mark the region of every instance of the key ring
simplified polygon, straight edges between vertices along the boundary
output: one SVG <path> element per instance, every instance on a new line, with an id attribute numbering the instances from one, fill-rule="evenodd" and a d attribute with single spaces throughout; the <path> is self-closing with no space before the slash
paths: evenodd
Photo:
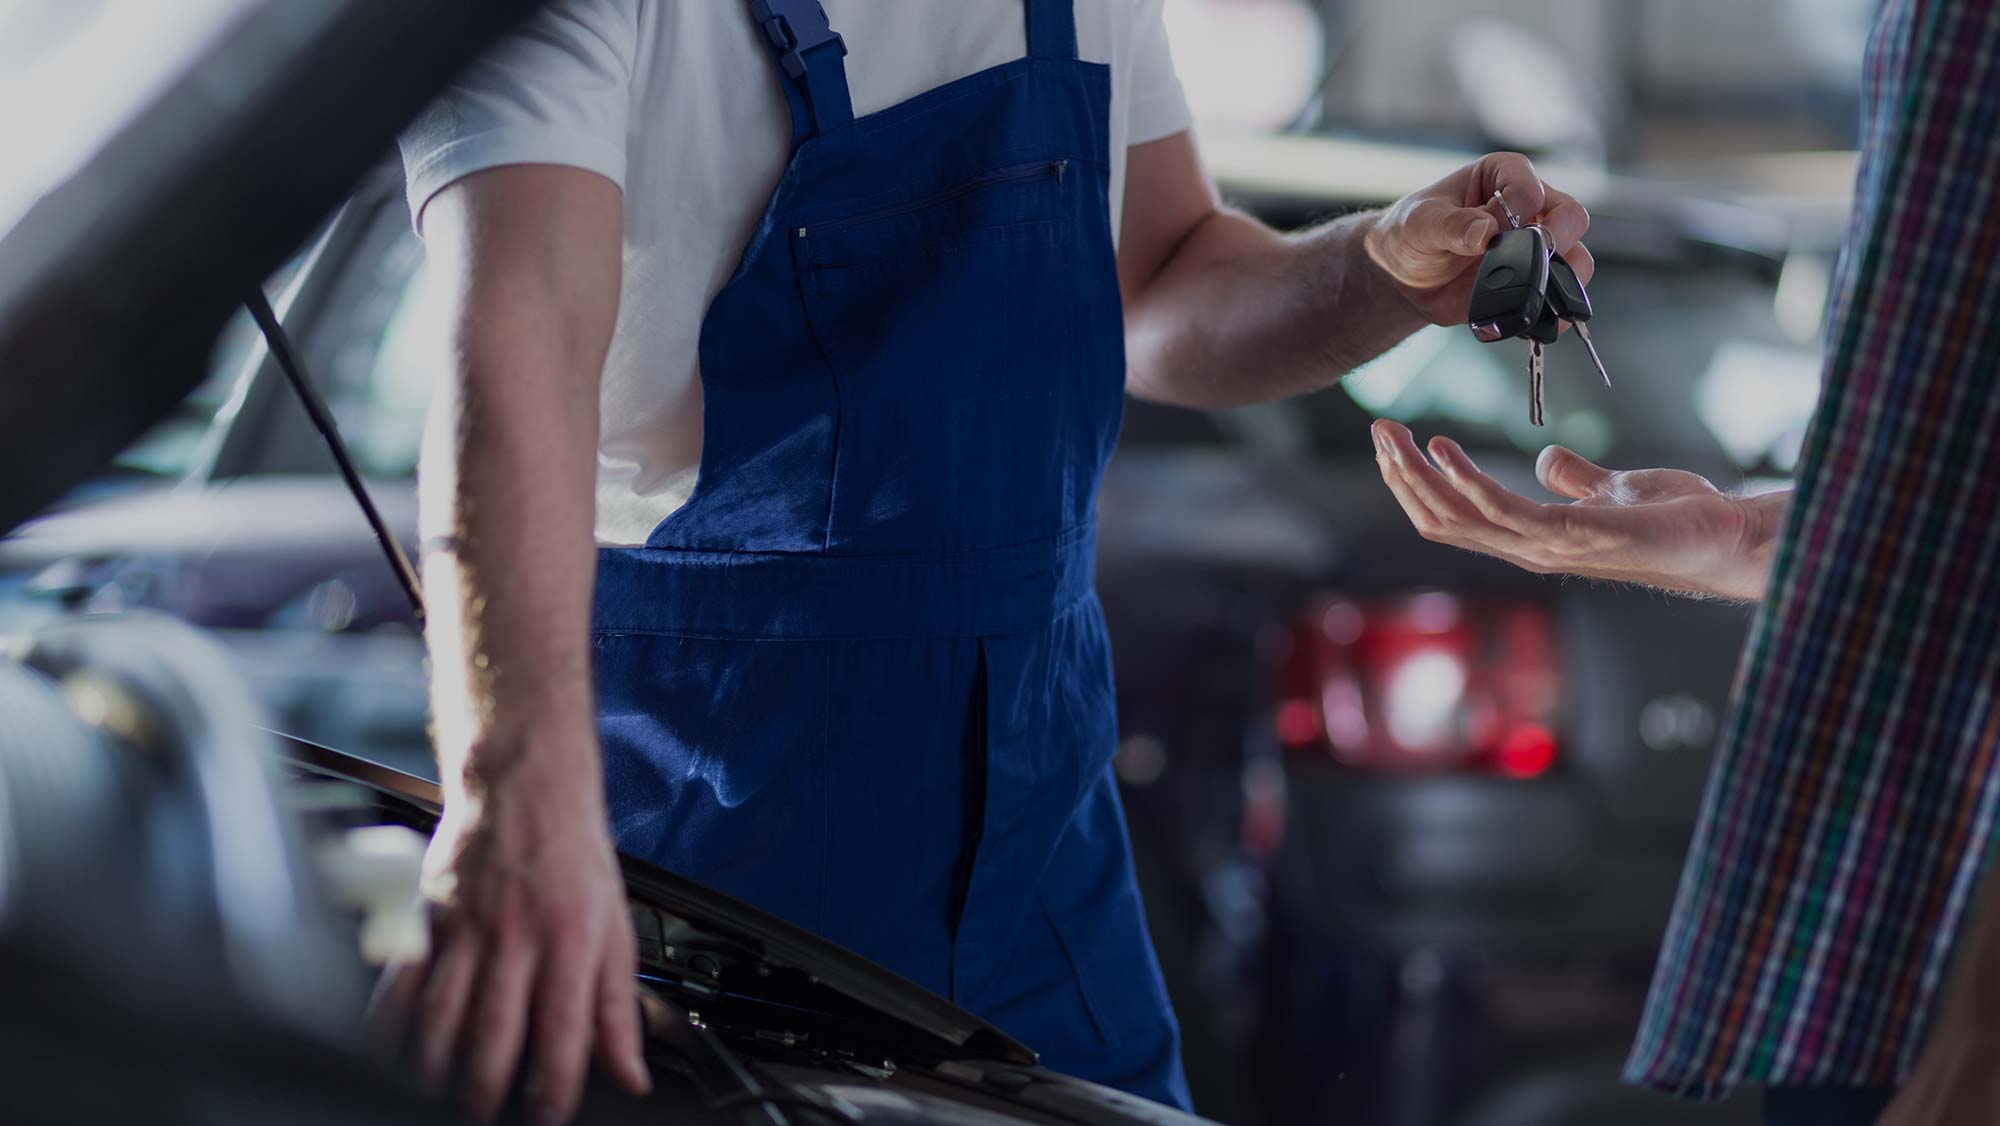
<path id="1" fill-rule="evenodd" d="M 1493 195 L 1492 202 L 1498 204 L 1513 229 L 1520 229 L 1523 225 L 1519 216 L 1513 212 L 1506 202 L 1502 191 L 1496 190 Z"/>

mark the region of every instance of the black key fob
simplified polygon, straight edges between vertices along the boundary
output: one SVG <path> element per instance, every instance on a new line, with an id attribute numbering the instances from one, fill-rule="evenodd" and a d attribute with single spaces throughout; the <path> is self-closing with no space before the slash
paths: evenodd
<path id="1" fill-rule="evenodd" d="M 1539 226 L 1504 231 L 1480 263 L 1467 319 L 1475 335 L 1482 341 L 1491 342 L 1520 336 L 1533 330 L 1542 317 L 1550 271 L 1548 236 Z"/>
<path id="2" fill-rule="evenodd" d="M 1548 283 L 1545 295 L 1547 303 L 1554 307 L 1560 319 L 1576 323 L 1588 322 L 1593 314 L 1590 298 L 1575 271 L 1562 256 L 1551 256 Z"/>
<path id="3" fill-rule="evenodd" d="M 1559 313 L 1552 287 L 1544 303 L 1541 315 L 1536 324 L 1523 334 L 1528 339 L 1547 345 L 1556 343 L 1560 336 L 1562 323 L 1565 318 Z"/>

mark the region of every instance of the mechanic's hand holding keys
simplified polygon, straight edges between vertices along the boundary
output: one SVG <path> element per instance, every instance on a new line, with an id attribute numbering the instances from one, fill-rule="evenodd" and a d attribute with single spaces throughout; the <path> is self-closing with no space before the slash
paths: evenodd
<path id="1" fill-rule="evenodd" d="M 1563 257 L 1581 282 L 1587 285 L 1594 273 L 1594 260 L 1582 241 L 1590 222 L 1586 209 L 1571 196 L 1544 183 L 1527 157 L 1512 153 L 1491 154 L 1394 204 L 1377 219 L 1364 240 L 1370 260 L 1394 281 L 1404 296 L 1426 319 L 1437 325 L 1465 325 L 1479 265 L 1496 237 L 1517 218 L 1545 229 L 1552 252 Z"/>

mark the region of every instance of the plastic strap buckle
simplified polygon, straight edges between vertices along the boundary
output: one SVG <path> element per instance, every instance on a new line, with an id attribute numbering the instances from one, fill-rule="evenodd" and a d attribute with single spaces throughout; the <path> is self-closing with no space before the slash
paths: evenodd
<path id="1" fill-rule="evenodd" d="M 843 57 L 848 54 L 842 37 L 831 28 L 830 21 L 819 0 L 750 0 L 751 13 L 777 51 L 784 70 L 794 81 L 803 80 L 806 70 L 804 53 L 829 43 L 835 45 Z"/>

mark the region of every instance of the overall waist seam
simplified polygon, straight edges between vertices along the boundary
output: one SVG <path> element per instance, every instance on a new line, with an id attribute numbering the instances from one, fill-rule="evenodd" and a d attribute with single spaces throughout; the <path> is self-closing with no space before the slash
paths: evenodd
<path id="1" fill-rule="evenodd" d="M 891 629 L 880 632 L 829 632 L 795 633 L 718 630 L 697 628 L 651 627 L 592 627 L 589 635 L 595 639 L 612 639 L 624 637 L 653 637 L 692 641 L 737 642 L 768 644 L 820 644 L 850 642 L 893 641 L 977 640 L 1027 635 L 1042 631 L 1085 609 L 1096 592 L 1088 588 L 1052 609 L 1048 616 L 986 628 L 965 630 L 953 629 L 925 630 Z"/>
<path id="2" fill-rule="evenodd" d="M 838 565 L 877 568 L 994 566 L 1031 555 L 1034 549 L 1046 547 L 1052 554 L 1059 554 L 1092 537 L 1095 527 L 1093 520 L 1071 526 L 1048 537 L 986 547 L 930 552 L 845 553 L 817 550 L 740 550 L 725 548 L 680 547 L 668 545 L 600 546 L 599 552 L 629 553 L 644 562 L 664 566 L 714 567 L 755 563 L 782 564 L 788 561 L 810 566 Z"/>

